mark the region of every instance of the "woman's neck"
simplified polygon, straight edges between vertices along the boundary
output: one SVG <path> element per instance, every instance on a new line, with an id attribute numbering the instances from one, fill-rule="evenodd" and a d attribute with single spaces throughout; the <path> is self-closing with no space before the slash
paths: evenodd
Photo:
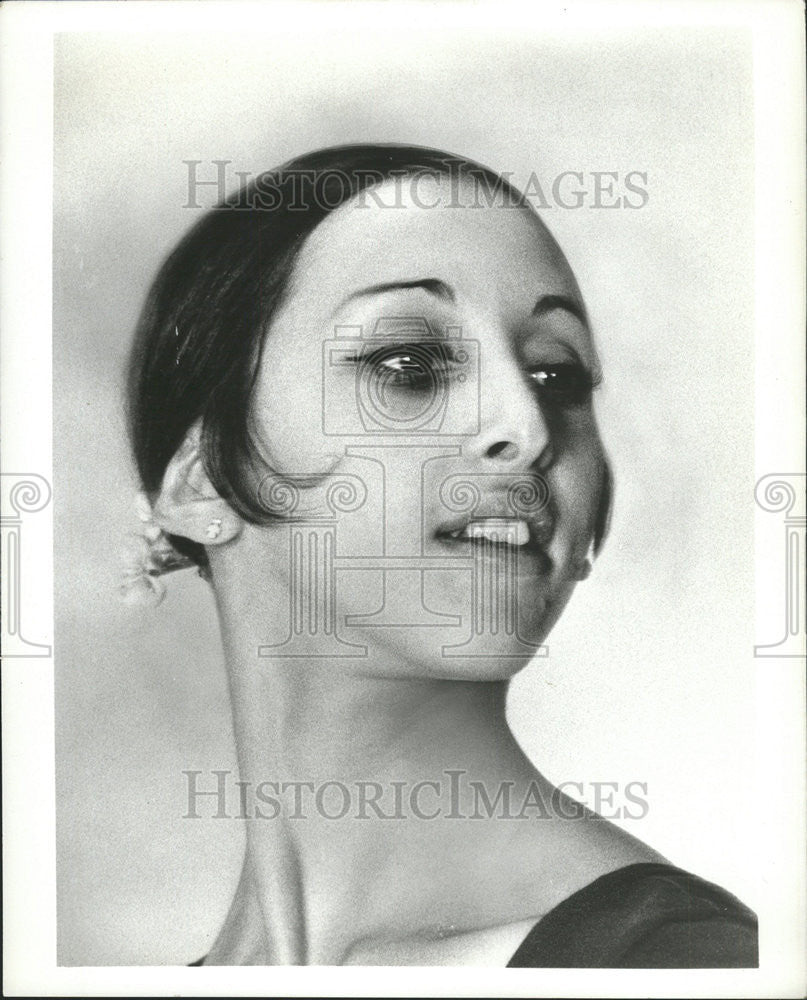
<path id="1" fill-rule="evenodd" d="M 364 660 L 257 657 L 259 638 L 244 615 L 220 603 L 239 764 L 239 815 L 247 816 L 247 857 L 236 897 L 225 927 L 210 954 L 210 962 L 277 964 L 340 964 L 355 945 L 367 940 L 413 936 L 430 927 L 455 926 L 456 915 L 451 908 L 464 868 L 490 851 L 491 833 L 508 837 L 513 830 L 490 831 L 491 823 L 478 824 L 507 783 L 523 788 L 537 775 L 510 732 L 505 718 L 506 682 L 391 679 L 402 672 L 390 661 L 388 675 L 379 667 L 385 652 L 373 649 Z"/>

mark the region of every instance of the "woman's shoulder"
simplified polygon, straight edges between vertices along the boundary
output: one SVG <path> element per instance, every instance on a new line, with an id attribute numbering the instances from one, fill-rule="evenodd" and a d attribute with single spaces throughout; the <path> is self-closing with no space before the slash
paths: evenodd
<path id="1" fill-rule="evenodd" d="M 611 871 L 569 896 L 537 922 L 508 963 L 509 967 L 604 968 L 752 968 L 758 966 L 757 920 L 753 912 L 728 891 L 693 874 L 666 863 L 640 862 Z"/>

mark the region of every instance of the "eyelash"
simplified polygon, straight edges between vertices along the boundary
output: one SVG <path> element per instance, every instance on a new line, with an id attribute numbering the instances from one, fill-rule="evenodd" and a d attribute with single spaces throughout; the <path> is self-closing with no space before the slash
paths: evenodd
<path id="1" fill-rule="evenodd" d="M 428 392 L 460 373 L 468 359 L 467 353 L 445 343 L 435 344 L 400 344 L 362 352 L 344 359 L 347 363 L 358 364 L 361 372 L 369 370 L 384 375 L 386 386 L 411 392 Z M 572 407 L 586 403 L 601 381 L 601 377 L 576 360 L 545 364 L 527 371 L 528 376 L 540 396 L 558 405 Z M 396 361 L 403 362 L 404 367 L 386 367 Z"/>
<path id="2" fill-rule="evenodd" d="M 370 371 L 382 374 L 385 379 L 385 386 L 415 392 L 429 392 L 461 371 L 468 359 L 467 353 L 448 344 L 416 343 L 392 345 L 363 352 L 344 359 L 350 363 L 358 364 L 361 372 Z M 388 367 L 392 361 L 400 361 L 409 367 Z"/>
<path id="3" fill-rule="evenodd" d="M 529 373 L 530 377 L 536 385 L 538 392 L 563 405 L 574 406 L 583 404 L 589 401 L 593 392 L 601 382 L 601 376 L 597 375 L 579 362 L 563 362 L 558 364 L 543 365 Z"/>

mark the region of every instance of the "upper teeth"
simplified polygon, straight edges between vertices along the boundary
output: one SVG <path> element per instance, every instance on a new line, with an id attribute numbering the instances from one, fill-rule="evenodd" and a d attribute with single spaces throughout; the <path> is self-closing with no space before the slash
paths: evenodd
<path id="1" fill-rule="evenodd" d="M 485 539 L 495 543 L 505 543 L 517 546 L 523 546 L 528 543 L 530 535 L 529 527 L 526 522 L 519 520 L 489 518 L 484 520 L 471 522 L 463 528 L 448 533 L 452 538 Z"/>

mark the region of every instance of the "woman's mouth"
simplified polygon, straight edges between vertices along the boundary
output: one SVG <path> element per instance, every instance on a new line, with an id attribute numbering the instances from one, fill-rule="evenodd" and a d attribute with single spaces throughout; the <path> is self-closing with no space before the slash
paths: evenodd
<path id="1" fill-rule="evenodd" d="M 455 549 L 471 547 L 468 551 L 469 556 L 475 548 L 479 553 L 497 556 L 512 552 L 525 557 L 539 557 L 546 563 L 550 562 L 545 546 L 551 534 L 551 526 L 548 521 L 534 522 L 516 518 L 494 517 L 472 518 L 464 524 L 442 528 L 436 532 L 437 540 Z"/>
<path id="2" fill-rule="evenodd" d="M 471 542 L 487 541 L 493 544 L 504 544 L 517 547 L 522 547 L 528 544 L 530 537 L 529 525 L 523 520 L 500 518 L 486 518 L 469 522 L 464 526 L 458 529 L 438 533 L 439 536 L 456 541 Z"/>

